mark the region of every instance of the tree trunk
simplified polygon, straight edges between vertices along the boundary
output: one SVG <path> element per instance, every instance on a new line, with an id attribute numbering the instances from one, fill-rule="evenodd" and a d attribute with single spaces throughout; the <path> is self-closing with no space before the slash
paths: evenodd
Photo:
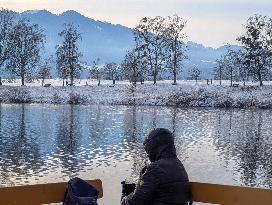
<path id="1" fill-rule="evenodd" d="M 176 84 L 176 77 L 177 79 L 176 74 L 176 69 L 174 65 L 174 84 Z"/>
<path id="2" fill-rule="evenodd" d="M 135 86 L 136 82 L 136 70 L 134 65 L 133 70 L 133 83 Z"/>
<path id="3" fill-rule="evenodd" d="M 176 51 L 175 49 L 174 55 L 173 67 L 174 79 L 174 84 L 176 84 L 176 71 L 177 73 L 176 69 L 177 64 L 176 60 L 177 62 L 176 57 Z M 175 39 L 175 47 L 176 49 L 176 43 L 177 39 Z"/>
<path id="4" fill-rule="evenodd" d="M 157 69 L 155 67 L 153 75 L 153 83 L 155 86 L 157 79 Z"/>
<path id="5" fill-rule="evenodd" d="M 255 60 L 255 68 L 257 71 L 259 82 L 261 87 L 262 85 L 263 87 L 262 77 L 261 72 L 261 68 L 263 68 L 262 64 L 259 63 L 261 62 L 256 62 Z"/>
<path id="6" fill-rule="evenodd" d="M 231 74 L 230 72 L 231 77 L 230 75 L 231 85 L 232 88 L 233 82 L 232 84 L 233 78 L 233 69 L 231 67 Z"/>
<path id="7" fill-rule="evenodd" d="M 133 74 L 133 83 L 135 86 L 136 82 L 136 76 L 137 75 Z"/>
<path id="8" fill-rule="evenodd" d="M 261 77 L 261 72 L 259 70 L 258 74 L 260 85 L 261 86 L 263 86 L 262 75 Z"/>
<path id="9" fill-rule="evenodd" d="M 74 80 L 74 76 L 72 72 L 71 77 L 71 84 L 69 85 L 73 86 Z"/>
<path id="10" fill-rule="evenodd" d="M 21 76 L 21 85 L 24 86 L 25 84 L 25 77 L 23 73 Z"/>
<path id="11" fill-rule="evenodd" d="M 45 79 L 43 77 L 42 82 L 42 86 L 44 86 L 44 81 Z"/>
<path id="12" fill-rule="evenodd" d="M 219 76 L 220 80 L 220 87 L 222 85 L 222 81 L 221 83 L 222 79 L 222 72 L 221 67 L 219 67 L 220 69 L 219 75 L 221 76 Z"/>

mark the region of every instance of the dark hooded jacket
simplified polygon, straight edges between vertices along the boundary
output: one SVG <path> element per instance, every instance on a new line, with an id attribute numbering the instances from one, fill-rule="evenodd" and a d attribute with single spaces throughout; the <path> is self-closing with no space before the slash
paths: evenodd
<path id="1" fill-rule="evenodd" d="M 151 162 L 151 163 L 142 170 L 139 181 L 134 192 L 122 200 L 122 205 L 183 205 L 188 204 L 190 197 L 190 187 L 187 173 L 183 165 L 177 157 L 175 148 L 174 143 L 174 137 L 171 132 L 166 129 L 159 128 L 154 130 L 149 134 L 144 143 L 145 149 Z"/>

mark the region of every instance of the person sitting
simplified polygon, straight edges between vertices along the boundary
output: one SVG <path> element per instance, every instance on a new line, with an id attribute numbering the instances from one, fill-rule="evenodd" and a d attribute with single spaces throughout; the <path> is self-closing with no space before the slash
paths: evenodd
<path id="1" fill-rule="evenodd" d="M 135 189 L 132 193 L 127 196 L 124 196 L 121 201 L 121 205 L 187 205 L 190 200 L 190 185 L 187 173 L 181 161 L 177 158 L 175 146 L 174 141 L 174 136 L 169 130 L 162 128 L 158 128 L 151 131 L 148 135 L 144 141 L 144 147 L 149 159 L 151 163 L 142 169 L 138 182 Z"/>

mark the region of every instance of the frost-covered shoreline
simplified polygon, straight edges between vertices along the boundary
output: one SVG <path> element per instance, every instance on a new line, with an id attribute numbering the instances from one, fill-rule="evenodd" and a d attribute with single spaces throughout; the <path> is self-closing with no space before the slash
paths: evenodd
<path id="1" fill-rule="evenodd" d="M 254 86 L 248 86 L 230 87 L 226 85 L 206 85 L 203 83 L 196 84 L 192 82 L 188 83 L 178 83 L 178 85 L 173 85 L 169 82 L 159 82 L 156 86 L 148 82 L 142 85 L 138 84 L 135 88 L 127 82 L 120 83 L 112 86 L 109 81 L 99 86 L 94 82 L 87 85 L 85 83 L 80 86 L 65 86 L 53 85 L 49 87 L 33 86 L 26 86 L 6 85 L 0 86 L 0 102 L 5 103 L 40 103 L 63 104 L 97 104 L 120 105 L 139 105 L 193 107 L 214 107 L 237 108 L 272 108 L 272 85 L 267 85 L 262 87 Z"/>

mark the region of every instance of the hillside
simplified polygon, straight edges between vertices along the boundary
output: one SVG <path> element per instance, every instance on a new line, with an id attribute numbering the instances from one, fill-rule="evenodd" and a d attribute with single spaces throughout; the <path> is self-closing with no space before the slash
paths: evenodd
<path id="1" fill-rule="evenodd" d="M 17 18 L 22 17 L 28 18 L 33 22 L 38 24 L 43 28 L 47 38 L 46 45 L 45 44 L 46 55 L 54 54 L 56 45 L 61 41 L 58 34 L 62 29 L 62 24 L 72 22 L 79 25 L 79 29 L 82 35 L 82 42 L 80 46 L 85 60 L 89 65 L 92 61 L 92 60 L 98 57 L 100 58 L 102 63 L 111 62 L 121 63 L 126 51 L 131 49 L 134 44 L 133 35 L 133 31 L 132 29 L 118 24 L 116 25 L 106 22 L 98 21 L 84 16 L 79 13 L 70 10 L 58 15 L 49 12 L 45 10 L 38 10 L 36 11 L 26 11 L 22 13 L 17 13 Z M 211 78 L 215 60 L 226 51 L 227 47 L 225 45 L 218 48 L 205 47 L 204 45 L 189 41 L 186 44 L 189 59 L 184 62 L 183 71 L 180 75 L 180 78 L 186 78 L 188 75 L 188 71 L 193 67 L 191 66 L 196 65 L 202 70 L 202 78 Z M 231 46 L 235 48 L 239 46 Z"/>

